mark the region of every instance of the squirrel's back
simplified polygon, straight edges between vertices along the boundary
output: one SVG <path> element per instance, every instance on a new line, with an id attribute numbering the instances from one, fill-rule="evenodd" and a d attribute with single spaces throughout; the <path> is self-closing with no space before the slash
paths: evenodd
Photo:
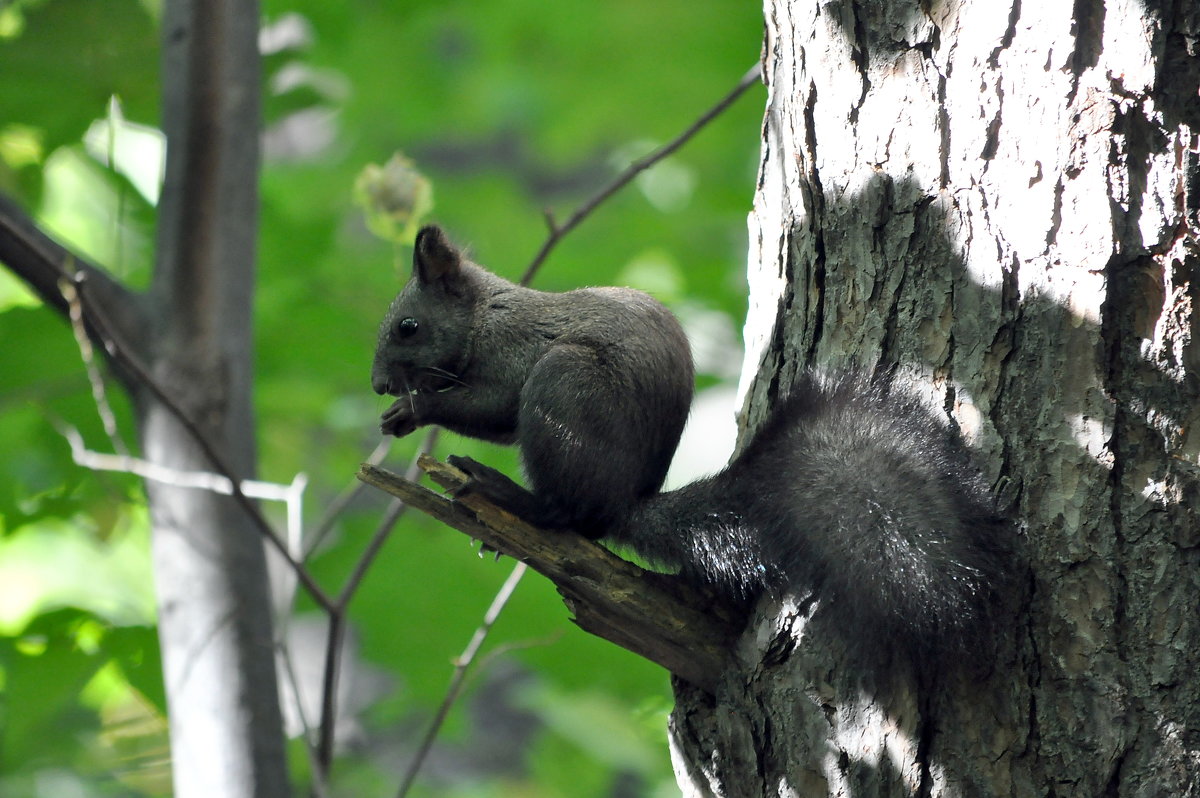
<path id="1" fill-rule="evenodd" d="M 398 397 L 381 417 L 381 432 L 401 436 L 432 423 L 470 437 L 519 445 L 533 497 L 510 493 L 510 509 L 519 509 L 526 520 L 552 527 L 572 527 L 596 537 L 639 499 L 659 490 L 686 420 L 693 390 L 693 370 L 688 340 L 671 311 L 645 293 L 627 288 L 589 288 L 560 293 L 543 292 L 517 285 L 469 261 L 436 226 L 421 229 L 414 243 L 413 274 L 382 319 L 372 370 L 375 392 Z"/>
<path id="2" fill-rule="evenodd" d="M 690 350 L 680 324 L 666 308 L 641 292 L 604 287 L 552 295 L 515 285 L 466 260 L 437 227 L 425 227 L 415 241 L 413 275 L 390 307 L 381 326 L 371 379 L 376 392 L 398 397 L 381 417 L 382 432 L 401 436 L 430 423 L 477 438 L 519 445 L 532 493 L 475 461 L 455 460 L 471 474 L 473 489 L 542 527 L 567 527 L 628 544 L 645 557 L 737 600 L 790 591 L 817 599 L 820 615 L 854 631 L 851 641 L 893 640 L 963 648 L 982 629 L 1012 580 L 1015 534 L 994 511 L 990 492 L 973 468 L 964 442 L 926 406 L 881 378 L 803 376 L 734 461 L 721 473 L 667 493 L 658 492 L 688 412 L 694 382 Z"/>
<path id="3" fill-rule="evenodd" d="M 648 557 L 734 597 L 750 598 L 764 591 L 811 593 L 820 601 L 820 614 L 853 630 L 856 642 L 900 640 L 915 644 L 960 648 L 971 645 L 1011 578 L 1014 533 L 996 512 L 990 492 L 972 465 L 964 442 L 920 401 L 877 380 L 848 375 L 824 379 L 812 374 L 802 377 L 744 449 L 722 473 L 647 501 L 616 536 Z M 664 529 L 666 522 L 683 517 L 683 528 Z"/>

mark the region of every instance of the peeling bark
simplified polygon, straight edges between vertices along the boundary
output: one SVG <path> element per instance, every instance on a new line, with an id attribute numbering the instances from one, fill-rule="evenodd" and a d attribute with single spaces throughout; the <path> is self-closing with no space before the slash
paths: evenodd
<path id="1" fill-rule="evenodd" d="M 938 663 L 930 684 L 904 664 L 866 676 L 807 628 L 796 607 L 765 607 L 741 643 L 742 665 L 713 700 L 679 683 L 672 730 L 677 772 L 692 796 L 929 795 L 1200 795 L 1200 352 L 1198 333 L 1200 169 L 1200 6 L 1164 0 L 1057 3 L 766 0 L 765 70 L 769 92 L 751 231 L 747 377 L 743 386 L 750 420 L 759 418 L 805 365 L 896 363 L 977 445 L 985 472 L 1028 531 L 1030 595 L 1010 629 L 996 630 L 1002 646 L 991 674 L 964 674 Z"/>

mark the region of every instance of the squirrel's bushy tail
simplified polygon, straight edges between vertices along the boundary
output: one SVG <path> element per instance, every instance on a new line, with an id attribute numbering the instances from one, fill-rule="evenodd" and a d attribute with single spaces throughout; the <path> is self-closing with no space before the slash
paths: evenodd
<path id="1" fill-rule="evenodd" d="M 975 643 L 1012 578 L 1016 537 L 1012 526 L 997 514 L 989 490 L 973 467 L 963 441 L 919 401 L 872 379 L 849 376 L 825 379 L 812 375 L 802 378 L 741 453 L 720 474 L 646 500 L 615 537 L 649 559 L 731 595 L 749 598 L 763 591 L 812 593 L 819 601 L 819 614 L 853 631 L 854 642 L 965 649 Z"/>

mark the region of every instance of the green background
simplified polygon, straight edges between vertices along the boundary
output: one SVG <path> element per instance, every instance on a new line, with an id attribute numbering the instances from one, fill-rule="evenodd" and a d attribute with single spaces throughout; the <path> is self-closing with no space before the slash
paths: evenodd
<path id="1" fill-rule="evenodd" d="M 256 399 L 262 479 L 286 483 L 307 473 L 306 522 L 311 528 L 379 440 L 375 419 L 387 403 L 370 391 L 369 368 L 378 319 L 407 271 L 408 250 L 372 236 L 352 195 L 358 173 L 401 150 L 432 183 L 435 219 L 481 263 L 516 280 L 546 237 L 545 208 L 562 219 L 630 161 L 671 139 L 735 85 L 760 54 L 761 8 L 738 0 L 563 2 L 265 2 L 264 24 L 278 43 L 265 60 L 266 155 L 263 169 L 256 320 Z M 170 792 L 144 496 L 136 478 L 78 468 L 56 424 L 77 426 L 93 449 L 109 451 L 71 330 L 0 268 L 0 670 L 0 795 L 161 795 Z M 134 286 L 146 286 L 152 263 L 158 112 L 158 3 L 129 0 L 22 0 L 0 5 L 0 190 L 16 197 L 61 240 Z M 458 796 L 675 795 L 664 727 L 671 700 L 667 676 L 657 667 L 575 629 L 549 583 L 530 573 L 497 624 L 465 697 L 455 708 L 415 794 Z M 533 284 L 546 290 L 621 283 L 651 290 L 680 314 L 694 339 L 718 353 L 700 357 L 700 387 L 727 384 L 738 372 L 737 334 L 744 312 L 745 219 L 753 193 L 764 92 L 757 86 L 685 148 L 608 202 L 558 247 Z M 462 535 L 408 516 L 390 538 L 352 605 L 347 707 L 334 781 L 336 795 L 392 795 L 399 771 L 446 688 L 451 668 L 513 564 L 479 558 Z M 311 562 L 316 579 L 334 591 L 357 561 L 385 503 L 370 493 L 341 516 Z M 297 671 L 318 667 L 321 617 L 301 599 L 293 627 Z M 443 434 L 437 453 L 465 453 L 512 470 L 515 453 Z M 387 464 L 403 469 L 420 435 L 395 443 Z M 126 441 L 135 440 L 124 396 L 110 391 Z M 301 784 L 308 768 L 301 743 L 294 738 L 292 762 Z"/>

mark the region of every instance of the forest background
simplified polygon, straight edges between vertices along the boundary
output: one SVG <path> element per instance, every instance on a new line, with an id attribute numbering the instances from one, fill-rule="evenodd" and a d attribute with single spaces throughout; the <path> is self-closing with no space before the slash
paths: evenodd
<path id="1" fill-rule="evenodd" d="M 355 201 L 355 183 L 364 171 L 402 151 L 431 182 L 434 218 L 489 267 L 516 280 L 546 237 L 545 208 L 562 219 L 631 161 L 674 137 L 732 87 L 759 56 L 762 10 L 733 0 L 546 4 L 529 0 L 331 4 L 266 0 L 264 9 L 265 108 L 255 347 L 260 479 L 284 483 L 306 474 L 305 523 L 312 529 L 379 441 L 376 418 L 387 402 L 372 395 L 368 376 L 378 320 L 407 271 L 408 251 L 371 234 Z M 170 787 L 145 502 L 139 479 L 76 466 L 61 428 L 75 426 L 94 449 L 108 447 L 71 329 L 0 268 L 0 566 L 0 795 L 164 795 Z M 153 263 L 155 210 L 161 167 L 158 4 L 149 0 L 21 0 L 0 4 L 0 185 L 61 241 L 135 287 L 146 286 Z M 550 584 L 530 574 L 497 624 L 486 653 L 429 762 L 423 789 L 438 795 L 677 795 L 667 756 L 664 721 L 672 703 L 666 673 L 573 627 Z M 699 448 L 681 457 L 691 469 L 717 465 L 729 448 L 745 301 L 746 223 L 758 156 L 763 90 L 755 89 L 681 150 L 614 197 L 559 245 L 533 284 L 548 291 L 617 283 L 650 290 L 681 315 L 695 343 L 700 373 Z M 353 795 L 389 795 L 450 679 L 451 667 L 511 567 L 475 557 L 461 536 L 411 514 L 393 534 L 353 600 L 334 787 Z M 311 572 L 324 585 L 340 585 L 358 560 L 386 502 L 370 493 L 342 514 L 311 560 Z M 299 682 L 316 690 L 325 618 L 301 598 L 287 631 Z M 446 435 L 437 449 L 515 468 L 514 453 Z M 109 393 L 125 440 L 134 440 L 125 398 L 114 385 Z M 401 469 L 418 445 L 418 436 L 393 445 L 388 462 Z M 295 737 L 290 760 L 301 783 L 308 759 Z M 283 506 L 269 503 L 269 516 L 283 526 Z"/>

